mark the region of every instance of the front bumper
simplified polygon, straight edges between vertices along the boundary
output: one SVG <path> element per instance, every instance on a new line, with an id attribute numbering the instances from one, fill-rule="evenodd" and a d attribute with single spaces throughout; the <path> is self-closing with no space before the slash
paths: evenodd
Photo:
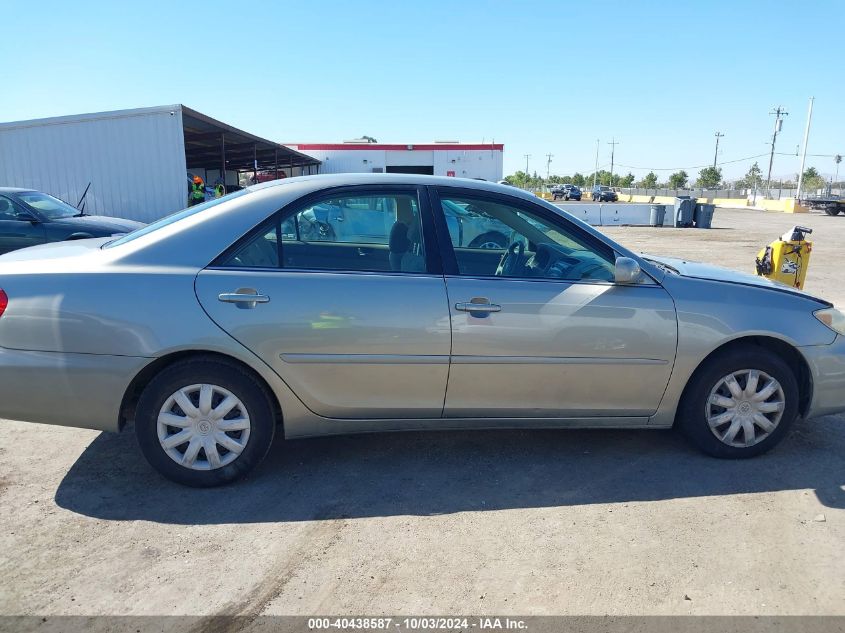
<path id="1" fill-rule="evenodd" d="M 812 383 L 812 398 L 806 417 L 808 418 L 837 413 L 845 412 L 845 337 L 839 335 L 831 345 L 801 347 L 800 349 L 810 368 Z"/>
<path id="2" fill-rule="evenodd" d="M 119 410 L 126 390 L 134 376 L 149 362 L 149 358 L 120 356 L 12 350 L 0 347 L 0 418 L 109 431 L 119 431 Z"/>

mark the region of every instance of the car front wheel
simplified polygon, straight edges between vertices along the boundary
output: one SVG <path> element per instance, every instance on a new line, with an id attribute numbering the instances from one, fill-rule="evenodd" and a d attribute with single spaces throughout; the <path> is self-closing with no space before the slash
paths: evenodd
<path id="1" fill-rule="evenodd" d="M 781 441 L 798 414 L 799 389 L 794 373 L 782 358 L 767 350 L 754 346 L 744 346 L 728 350 L 709 359 L 696 374 L 688 386 L 679 410 L 679 425 L 692 442 L 705 453 L 722 458 L 744 458 L 759 455 L 771 449 Z"/>
<path id="2" fill-rule="evenodd" d="M 149 463 L 165 477 L 180 484 L 197 487 L 210 487 L 229 483 L 246 475 L 265 457 L 271 445 L 275 429 L 274 409 L 266 392 L 254 377 L 236 365 L 214 359 L 197 359 L 177 363 L 164 369 L 145 388 L 139 400 L 135 422 L 136 435 L 143 453 Z"/>

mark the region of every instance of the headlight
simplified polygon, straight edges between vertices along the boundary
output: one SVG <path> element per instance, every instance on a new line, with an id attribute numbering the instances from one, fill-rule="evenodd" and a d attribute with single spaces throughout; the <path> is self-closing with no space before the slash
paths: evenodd
<path id="1" fill-rule="evenodd" d="M 845 314 L 834 308 L 820 310 L 816 311 L 815 310 L 814 315 L 818 320 L 831 329 L 841 335 L 845 335 Z"/>

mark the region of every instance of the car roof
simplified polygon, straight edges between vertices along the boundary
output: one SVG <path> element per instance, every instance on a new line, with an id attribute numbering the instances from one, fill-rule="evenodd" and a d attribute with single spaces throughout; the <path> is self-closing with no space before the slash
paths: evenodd
<path id="1" fill-rule="evenodd" d="M 32 192 L 37 190 L 25 188 L 7 187 L 0 187 L 0 193 L 19 193 Z"/>
<path id="2" fill-rule="evenodd" d="M 405 185 L 464 187 L 479 190 L 483 190 L 521 197 L 536 201 L 537 197 L 534 194 L 509 185 L 503 185 L 496 182 L 466 178 L 409 174 L 361 173 L 340 173 L 338 174 L 325 174 L 295 177 L 261 183 L 247 187 L 247 190 L 255 191 L 299 184 L 316 191 L 324 188 L 357 185 L 388 185 L 392 184 Z"/>

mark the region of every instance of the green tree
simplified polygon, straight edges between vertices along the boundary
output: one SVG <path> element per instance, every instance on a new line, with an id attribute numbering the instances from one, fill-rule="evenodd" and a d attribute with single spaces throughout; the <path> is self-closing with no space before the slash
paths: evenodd
<path id="1" fill-rule="evenodd" d="M 762 172 L 757 162 L 755 161 L 748 171 L 745 176 L 736 183 L 737 188 L 746 189 L 753 189 L 756 183 L 757 187 L 759 188 L 762 181 Z"/>
<path id="2" fill-rule="evenodd" d="M 802 186 L 803 191 L 810 191 L 824 188 L 826 184 L 825 180 L 815 167 L 809 167 L 804 172 Z"/>
<path id="3" fill-rule="evenodd" d="M 507 176 L 504 180 L 509 184 L 521 188 L 525 187 L 528 181 L 529 177 L 526 173 L 520 170 L 511 175 Z"/>
<path id="4" fill-rule="evenodd" d="M 683 170 L 681 170 L 672 174 L 669 178 L 668 184 L 670 189 L 682 189 L 687 186 L 689 175 Z"/>
<path id="5" fill-rule="evenodd" d="M 632 187 L 633 183 L 634 183 L 635 177 L 630 171 L 627 175 L 618 179 L 618 186 L 626 188 Z"/>
<path id="6" fill-rule="evenodd" d="M 596 178 L 596 184 L 610 186 L 611 184 L 611 175 L 609 171 L 605 170 L 599 170 L 599 171 L 586 177 L 586 184 L 592 187 L 594 175 Z"/>
<path id="7" fill-rule="evenodd" d="M 695 183 L 697 187 L 712 189 L 718 188 L 722 180 L 722 172 L 720 168 L 712 167 L 706 167 L 699 172 L 699 176 Z"/>
<path id="8" fill-rule="evenodd" d="M 585 176 L 577 172 L 572 176 L 571 183 L 579 187 L 584 187 L 586 183 Z"/>
<path id="9" fill-rule="evenodd" d="M 657 176 L 653 172 L 649 172 L 638 184 L 638 186 L 644 188 L 648 189 L 652 189 L 657 187 L 658 180 Z"/>

